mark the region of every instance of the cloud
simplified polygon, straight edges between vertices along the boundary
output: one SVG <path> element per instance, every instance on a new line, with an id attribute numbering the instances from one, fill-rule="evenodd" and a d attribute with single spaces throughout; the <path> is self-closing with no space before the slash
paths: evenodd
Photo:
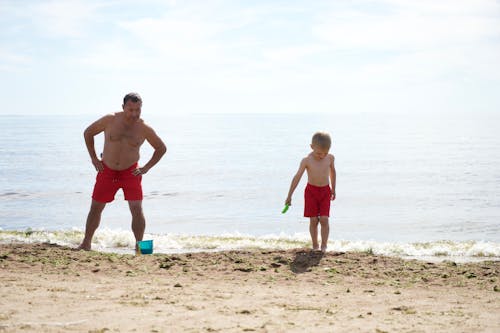
<path id="1" fill-rule="evenodd" d="M 328 109 L 332 104 L 366 108 L 376 101 L 381 105 L 394 95 L 402 101 L 430 93 L 438 87 L 447 87 L 450 96 L 463 92 L 467 82 L 480 86 L 489 81 L 494 85 L 500 83 L 500 45 L 499 2 L 485 0 L 469 1 L 464 0 L 418 1 L 393 0 L 338 2 L 284 2 L 172 1 L 148 0 L 139 4 L 131 0 L 116 1 L 82 0 L 58 1 L 51 0 L 20 6 L 15 2 L 0 2 L 0 27 L 4 44 L 0 47 L 0 71 L 24 68 L 36 69 L 32 75 L 43 75 L 50 71 L 59 73 L 61 82 L 67 77 L 87 89 L 140 87 L 145 93 L 153 91 L 161 97 L 165 89 L 173 93 L 169 101 L 188 109 L 195 101 L 191 96 L 198 96 L 202 107 L 208 104 L 215 106 L 232 100 L 232 106 L 250 112 L 254 109 L 302 110 L 315 103 L 319 109 Z M 486 97 L 495 103 L 497 97 Z"/>
<path id="2" fill-rule="evenodd" d="M 110 41 L 97 43 L 84 55 L 79 56 L 75 61 L 75 65 L 82 65 L 90 69 L 93 68 L 99 70 L 106 69 L 111 71 L 118 70 L 127 70 L 132 71 L 140 68 L 142 71 L 154 68 L 154 64 L 148 62 L 148 57 L 144 54 L 140 48 L 136 48 L 130 47 L 125 41 L 117 40 L 115 41 Z"/>
<path id="3" fill-rule="evenodd" d="M 308 56 L 314 55 L 320 52 L 325 51 L 329 49 L 327 46 L 319 44 L 314 44 L 310 43 L 312 44 L 308 44 L 293 46 L 289 46 L 263 49 L 262 53 L 265 59 L 269 61 L 274 64 L 287 65 L 294 65 L 298 64 L 304 60 Z"/>
<path id="4" fill-rule="evenodd" d="M 91 34 L 92 26 L 98 16 L 98 12 L 104 5 L 96 1 L 71 0 L 65 1 L 52 0 L 50 1 L 30 2 L 7 1 L 0 3 L 0 28 L 2 32 L 2 38 L 3 50 L 0 56 L 0 70 L 6 71 L 30 70 L 38 62 L 49 62 L 55 59 L 59 60 L 67 54 L 71 55 L 68 45 L 76 39 L 83 39 Z"/>
<path id="5" fill-rule="evenodd" d="M 73 38 L 84 36 L 88 32 L 89 22 L 94 21 L 100 7 L 101 9 L 105 5 L 99 2 L 80 0 L 54 0 L 44 2 L 36 3 L 26 8 L 26 13 L 30 16 L 37 31 L 46 37 L 57 38 L 62 38 L 66 37 Z"/>
<path id="6" fill-rule="evenodd" d="M 499 19 L 500 3 L 493 1 L 421 1 L 387 0 L 375 2 L 359 1 L 346 8 L 334 8 L 319 16 L 312 29 L 314 37 L 321 43 L 326 43 L 332 51 L 332 67 L 342 66 L 342 80 L 353 87 L 369 86 L 384 90 L 407 87 L 423 89 L 427 86 L 445 83 L 459 89 L 461 82 L 471 80 L 500 80 L 500 55 L 499 51 L 500 29 Z"/>
<path id="7" fill-rule="evenodd" d="M 216 57 L 218 44 L 214 42 L 214 37 L 220 29 L 215 24 L 192 18 L 173 18 L 168 16 L 159 19 L 147 18 L 131 21 L 125 21 L 118 24 L 123 29 L 125 33 L 134 36 L 137 42 L 146 46 L 153 52 L 166 59 L 172 59 L 186 61 L 197 60 L 203 62 Z"/>
<path id="8" fill-rule="evenodd" d="M 0 71 L 3 72 L 12 72 L 12 73 L 21 71 L 25 71 L 26 66 L 30 65 L 33 61 L 32 57 L 31 57 L 16 53 L 10 50 L 4 48 L 0 48 Z"/>
<path id="9" fill-rule="evenodd" d="M 498 16 L 491 16 L 489 11 L 496 8 L 498 14 L 500 6 L 491 1 L 411 1 L 379 1 L 380 7 L 385 9 L 374 11 L 370 5 L 353 8 L 334 10 L 322 16 L 322 20 L 313 29 L 314 35 L 321 40 L 331 43 L 335 49 L 364 49 L 397 50 L 403 49 L 416 50 L 424 48 L 461 43 L 468 43 L 482 41 L 491 37 L 498 37 L 500 33 L 500 26 L 498 22 Z"/>

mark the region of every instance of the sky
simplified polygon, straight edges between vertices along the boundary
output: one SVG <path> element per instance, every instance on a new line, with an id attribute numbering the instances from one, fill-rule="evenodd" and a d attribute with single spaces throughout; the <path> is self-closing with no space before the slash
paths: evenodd
<path id="1" fill-rule="evenodd" d="M 318 1 L 270 0 L 131 1 L 77 0 L 0 0 L 0 114 L 99 114 L 120 111 L 124 94 L 131 91 L 139 92 L 144 100 L 143 111 L 156 114 L 203 113 L 388 113 L 414 114 L 497 113 L 500 109 L 500 0 L 388 0 Z"/>

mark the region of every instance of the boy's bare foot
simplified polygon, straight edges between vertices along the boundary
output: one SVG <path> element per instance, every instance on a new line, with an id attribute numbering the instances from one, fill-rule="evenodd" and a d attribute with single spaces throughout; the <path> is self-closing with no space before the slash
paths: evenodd
<path id="1" fill-rule="evenodd" d="M 321 252 L 324 253 L 326 252 L 327 248 L 327 246 L 322 246 L 321 248 Z"/>

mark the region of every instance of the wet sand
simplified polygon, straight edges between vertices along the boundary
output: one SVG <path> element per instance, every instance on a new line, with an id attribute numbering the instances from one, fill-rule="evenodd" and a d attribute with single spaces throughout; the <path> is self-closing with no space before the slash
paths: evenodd
<path id="1" fill-rule="evenodd" d="M 367 253 L 321 253 L 303 249 L 276 251 L 253 250 L 170 255 L 160 254 L 138 256 L 119 254 L 79 251 L 51 244 L 0 244 L 0 332 L 375 332 L 500 332 L 500 261 L 458 264 L 453 262 L 434 263 L 379 256 Z"/>

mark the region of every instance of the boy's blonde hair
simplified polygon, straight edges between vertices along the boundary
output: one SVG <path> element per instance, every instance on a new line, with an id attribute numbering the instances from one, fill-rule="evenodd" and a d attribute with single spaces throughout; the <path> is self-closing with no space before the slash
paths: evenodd
<path id="1" fill-rule="evenodd" d="M 312 145 L 318 146 L 319 147 L 323 149 L 330 149 L 331 145 L 331 138 L 328 132 L 317 132 L 313 135 L 312 140 Z"/>

